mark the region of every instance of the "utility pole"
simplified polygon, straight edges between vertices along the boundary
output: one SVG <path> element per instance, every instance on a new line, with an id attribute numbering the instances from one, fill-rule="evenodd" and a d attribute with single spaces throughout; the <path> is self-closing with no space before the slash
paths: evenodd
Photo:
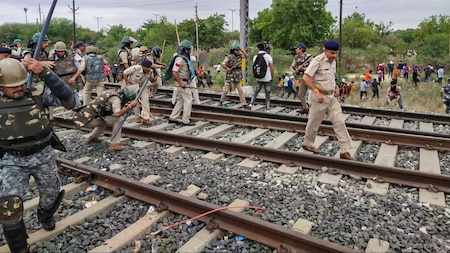
<path id="1" fill-rule="evenodd" d="M 342 20 L 343 4 L 343 0 L 340 0 L 340 4 L 339 19 L 339 42 L 340 46 L 339 53 L 339 61 L 341 60 L 342 44 Z"/>
<path id="2" fill-rule="evenodd" d="M 39 24 L 43 23 L 41 21 L 41 9 L 40 4 L 38 4 L 38 8 L 39 18 Z"/>
<path id="3" fill-rule="evenodd" d="M 159 22 L 158 21 L 158 16 L 159 18 L 160 14 L 153 14 L 155 17 L 155 23 Z"/>
<path id="4" fill-rule="evenodd" d="M 76 27 L 75 16 L 75 12 L 80 8 L 75 8 L 75 0 L 73 0 L 73 6 L 71 7 L 68 5 L 69 8 L 73 14 L 73 43 L 76 43 Z"/>
<path id="5" fill-rule="evenodd" d="M 93 17 L 93 18 L 97 19 L 97 32 L 99 32 L 99 20 L 103 18 L 101 17 Z"/>
<path id="6" fill-rule="evenodd" d="M 27 14 L 28 8 L 25 7 L 24 9 L 26 21 L 26 24 L 28 24 L 27 18 Z"/>
<path id="7" fill-rule="evenodd" d="M 234 19 L 233 21 L 234 17 L 234 11 L 236 11 L 236 9 L 228 9 L 230 10 L 232 14 L 231 15 L 231 32 L 235 31 L 234 30 Z"/>
<path id="8" fill-rule="evenodd" d="M 248 45 L 249 39 L 248 35 L 249 33 L 249 0 L 240 0 L 240 47 L 245 49 L 248 53 L 249 51 Z M 243 71 L 243 77 L 244 81 L 243 86 L 247 85 L 248 83 L 248 77 L 247 73 L 248 65 L 249 61 L 245 61 L 245 68 Z"/>
<path id="9" fill-rule="evenodd" d="M 198 24 L 199 20 L 198 18 L 198 14 L 197 3 L 195 6 L 195 18 L 196 34 L 196 39 L 197 55 L 196 59 L 197 61 L 197 66 L 199 69 L 200 64 L 199 57 L 199 37 Z"/>

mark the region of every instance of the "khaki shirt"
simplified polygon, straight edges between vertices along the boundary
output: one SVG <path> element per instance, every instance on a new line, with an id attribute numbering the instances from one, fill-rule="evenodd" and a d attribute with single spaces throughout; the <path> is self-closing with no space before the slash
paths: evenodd
<path id="1" fill-rule="evenodd" d="M 132 84 L 139 84 L 139 86 L 142 86 L 146 79 L 149 78 L 150 78 L 151 72 L 145 73 L 143 72 L 142 67 L 141 65 L 134 65 L 124 70 L 123 74 L 127 75 L 128 79 L 131 83 Z"/>
<path id="2" fill-rule="evenodd" d="M 174 63 L 172 70 L 173 71 L 178 72 L 180 79 L 182 79 L 183 82 L 188 82 L 188 79 L 189 81 L 191 75 L 190 73 L 188 64 L 185 59 L 184 60 L 181 56 L 177 56 Z"/>
<path id="3" fill-rule="evenodd" d="M 120 98 L 116 96 L 111 96 L 108 100 L 108 102 L 112 108 L 113 114 L 118 113 L 122 108 L 121 102 L 122 104 L 122 102 Z"/>
<path id="4" fill-rule="evenodd" d="M 334 91 L 336 84 L 335 78 L 336 70 L 336 62 L 334 59 L 331 63 L 324 53 L 323 53 L 312 59 L 309 65 L 305 71 L 305 74 L 309 75 L 312 79 L 315 87 L 321 90 L 328 91 Z"/>
<path id="5" fill-rule="evenodd" d="M 121 49 L 119 53 L 119 64 L 123 64 L 122 65 L 126 63 L 130 63 L 128 61 L 128 57 L 129 53 L 128 49 L 125 48 L 125 50 Z"/>

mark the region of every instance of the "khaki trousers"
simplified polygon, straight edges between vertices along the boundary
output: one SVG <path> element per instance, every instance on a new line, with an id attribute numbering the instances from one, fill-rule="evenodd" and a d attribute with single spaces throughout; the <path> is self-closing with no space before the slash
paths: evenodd
<path id="1" fill-rule="evenodd" d="M 180 116 L 182 111 L 183 111 L 182 120 L 183 123 L 188 123 L 190 122 L 190 118 L 192 107 L 193 98 L 192 97 L 192 93 L 190 88 L 183 88 L 185 89 L 178 87 L 176 89 L 177 96 L 177 100 L 174 108 L 170 116 L 169 117 L 170 120 L 175 120 Z"/>
<path id="2" fill-rule="evenodd" d="M 237 90 L 239 95 L 240 101 L 243 104 L 247 104 L 246 99 L 244 95 L 242 87 L 240 83 L 233 83 L 234 88 Z M 225 101 L 227 95 L 231 90 L 231 82 L 225 82 L 225 84 L 223 88 L 223 90 L 220 101 L 223 102 Z"/>
<path id="3" fill-rule="evenodd" d="M 98 97 L 104 90 L 104 82 L 86 82 L 86 83 L 83 89 L 83 105 L 86 105 L 90 103 L 91 99 L 91 94 L 93 89 L 95 88 Z"/>
<path id="4" fill-rule="evenodd" d="M 308 120 L 305 132 L 305 135 L 303 145 L 310 146 L 314 146 L 315 139 L 319 128 L 324 117 L 327 113 L 333 126 L 333 129 L 340 143 L 341 153 L 347 152 L 348 150 L 352 148 L 352 143 L 351 138 L 347 130 L 342 114 L 341 106 L 338 101 L 337 98 L 332 95 L 324 96 L 324 102 L 320 104 L 317 100 L 317 95 L 311 92 L 309 96 L 310 106 Z"/>
<path id="5" fill-rule="evenodd" d="M 301 84 L 299 88 L 299 92 L 298 96 L 301 102 L 301 108 L 304 109 L 308 109 L 308 105 L 307 104 L 305 95 L 306 95 L 307 88 L 308 88 L 304 81 L 300 78 L 301 79 L 296 79 L 298 80 L 302 83 Z"/>

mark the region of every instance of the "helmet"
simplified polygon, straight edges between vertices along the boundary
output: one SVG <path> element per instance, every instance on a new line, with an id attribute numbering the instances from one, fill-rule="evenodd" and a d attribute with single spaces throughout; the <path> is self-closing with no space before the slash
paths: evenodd
<path id="1" fill-rule="evenodd" d="M 230 49 L 233 50 L 240 50 L 240 46 L 236 43 L 233 43 L 233 44 Z"/>
<path id="2" fill-rule="evenodd" d="M 142 52 L 147 52 L 148 51 L 148 47 L 144 46 L 140 46 L 142 47 L 139 47 L 139 51 Z"/>
<path id="3" fill-rule="evenodd" d="M 86 46 L 85 42 L 83 41 L 77 41 L 74 46 L 75 46 L 75 48 L 81 47 L 82 46 Z"/>
<path id="4" fill-rule="evenodd" d="M 85 52 L 86 54 L 95 53 L 97 52 L 97 48 L 94 46 L 87 46 Z"/>
<path id="5" fill-rule="evenodd" d="M 18 43 L 22 43 L 22 40 L 18 39 L 16 39 L 13 41 L 13 45 L 17 45 Z"/>
<path id="6" fill-rule="evenodd" d="M 180 47 L 185 49 L 189 49 L 190 50 L 192 46 L 192 43 L 191 42 L 187 40 L 183 40 L 180 44 Z"/>
<path id="7" fill-rule="evenodd" d="M 127 36 L 122 39 L 122 43 L 132 43 L 132 42 L 129 36 Z"/>
<path id="8" fill-rule="evenodd" d="M 54 47 L 55 51 L 66 51 L 67 49 L 66 44 L 64 42 L 60 41 L 59 41 L 55 43 Z"/>
<path id="9" fill-rule="evenodd" d="M 14 87 L 22 85 L 26 83 L 28 78 L 28 74 L 23 64 L 15 59 L 11 58 L 7 58 L 0 61 L 0 87 Z"/>
<path id="10" fill-rule="evenodd" d="M 138 84 L 134 84 L 132 85 L 126 86 L 123 88 L 122 89 L 124 96 L 130 100 L 134 100 L 136 97 L 139 90 L 139 86 Z"/>
<path id="11" fill-rule="evenodd" d="M 156 58 L 159 58 L 162 53 L 162 49 L 158 46 L 154 46 L 152 49 L 152 52 Z"/>
<path id="12" fill-rule="evenodd" d="M 39 41 L 41 35 L 40 31 L 39 33 L 35 33 L 32 38 L 33 42 L 36 43 Z M 44 35 L 44 37 L 43 41 L 47 41 L 49 40 L 47 35 Z"/>

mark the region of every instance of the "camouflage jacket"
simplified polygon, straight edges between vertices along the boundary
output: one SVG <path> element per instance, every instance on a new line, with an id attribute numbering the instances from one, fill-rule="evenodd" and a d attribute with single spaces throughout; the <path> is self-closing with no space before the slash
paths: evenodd
<path id="1" fill-rule="evenodd" d="M 296 79 L 302 77 L 304 73 L 304 71 L 299 71 L 298 69 L 302 64 L 305 70 L 306 70 L 310 62 L 310 60 L 313 56 L 313 55 L 308 53 L 304 53 L 302 56 L 296 55 L 295 54 L 294 59 L 290 67 L 291 71 L 295 73 L 294 76 L 295 74 Z"/>
<path id="2" fill-rule="evenodd" d="M 51 127 L 42 98 L 44 88 L 43 85 L 38 85 L 34 91 L 27 91 L 22 99 L 12 99 L 5 96 L 0 96 L 0 147 L 7 149 L 19 149 L 24 148 L 45 142 L 49 140 L 52 127 Z"/>

